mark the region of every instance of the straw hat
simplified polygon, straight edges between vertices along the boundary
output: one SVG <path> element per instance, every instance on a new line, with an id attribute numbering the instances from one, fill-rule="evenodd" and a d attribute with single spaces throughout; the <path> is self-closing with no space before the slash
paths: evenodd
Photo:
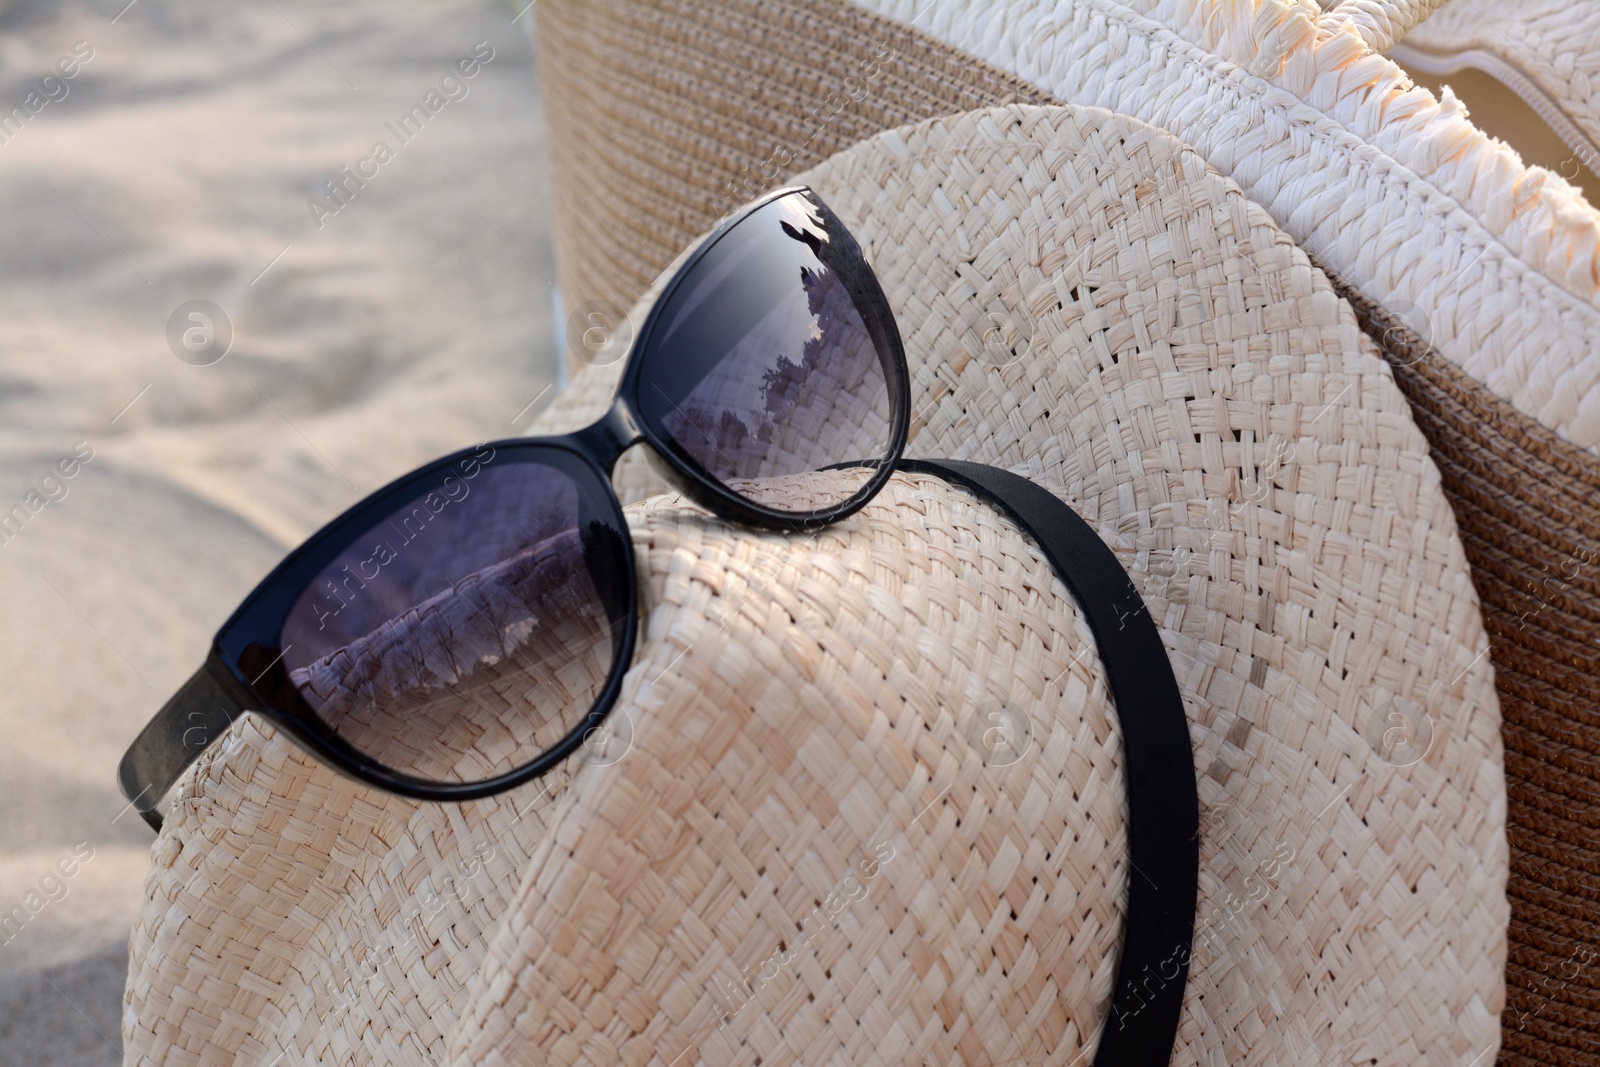
<path id="1" fill-rule="evenodd" d="M 1330 278 L 1391 366 L 1425 436 L 1457 518 L 1488 628 L 1504 720 L 1512 858 L 1505 1063 L 1600 1063 L 1600 975 L 1592 947 L 1600 937 L 1600 723 L 1600 289 L 1600 219 L 1559 174 L 1524 165 L 1512 150 L 1477 131 L 1453 95 L 1436 100 L 1380 54 L 1434 4 L 1397 0 L 1336 4 L 1324 15 L 1287 0 L 1114 3 L 1110 0 L 869 0 L 545 1 L 539 5 L 539 66 L 552 142 L 551 196 L 563 289 L 569 308 L 593 300 L 628 307 L 657 269 L 714 220 L 726 191 L 782 184 L 829 154 L 893 126 L 970 107 L 1015 101 L 1105 106 L 1174 132 L 1260 204 Z M 1504 10 L 1454 0 L 1405 34 L 1406 41 L 1495 39 L 1584 130 L 1593 124 L 1594 5 L 1543 0 Z"/>
<path id="2" fill-rule="evenodd" d="M 857 517 L 812 535 L 782 537 L 729 526 L 666 494 L 629 509 L 645 585 L 644 638 L 607 742 L 538 784 L 469 805 L 418 805 L 337 777 L 247 715 L 196 767 L 155 847 L 145 910 L 133 936 L 124 1033 L 130 1063 L 570 1063 L 1086 1063 L 1107 1010 L 1128 879 L 1120 739 L 1094 642 L 1070 596 L 1017 528 L 964 492 L 927 475 L 901 474 Z M 1016 108 L 972 112 L 877 136 L 803 175 L 860 238 L 905 332 L 917 402 L 911 452 L 982 460 L 1023 473 L 1062 496 L 1099 532 L 1139 585 L 1186 698 L 1202 804 L 1200 913 L 1174 1063 L 1466 1063 L 1496 1047 L 1503 996 L 1506 856 L 1499 717 L 1476 599 L 1437 473 L 1390 372 L 1325 279 L 1261 209 L 1168 134 L 1094 108 Z M 618 364 L 587 368 L 540 428 L 578 420 L 609 392 Z M 983 733 L 996 720 L 1026 738 L 1019 760 L 997 760 Z M 618 477 L 636 493 L 651 491 L 649 468 L 629 461 Z"/>

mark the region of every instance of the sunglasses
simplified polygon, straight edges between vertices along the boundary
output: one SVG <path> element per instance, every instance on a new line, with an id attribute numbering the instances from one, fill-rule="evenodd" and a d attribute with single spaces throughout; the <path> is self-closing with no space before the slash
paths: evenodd
<path id="1" fill-rule="evenodd" d="M 688 257 L 663 289 L 631 347 L 613 406 L 598 422 L 571 434 L 497 441 L 440 458 L 368 496 L 311 537 L 272 570 L 220 629 L 205 663 L 140 733 L 118 767 L 120 788 L 148 824 L 160 830 L 159 803 L 187 767 L 244 711 L 258 712 L 314 756 L 356 779 L 411 798 L 463 801 L 504 791 L 549 771 L 597 732 L 617 699 L 637 641 L 638 578 L 632 544 L 610 476 L 622 452 L 642 441 L 676 489 L 722 518 L 781 531 L 813 530 L 851 515 L 883 487 L 900 458 L 908 432 L 908 374 L 900 334 L 881 288 L 855 240 L 814 191 L 793 186 L 762 197 L 725 222 Z"/>

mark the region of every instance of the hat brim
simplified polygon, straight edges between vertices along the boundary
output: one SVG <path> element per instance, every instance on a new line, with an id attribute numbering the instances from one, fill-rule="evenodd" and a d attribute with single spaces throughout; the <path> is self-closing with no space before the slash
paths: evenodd
<path id="1" fill-rule="evenodd" d="M 340 782 L 267 737 L 203 765 L 198 804 L 178 812 L 134 946 L 143 1049 L 182 1004 L 190 1013 L 223 959 L 254 974 L 339 975 L 359 965 L 394 918 L 489 843 L 506 873 L 433 914 L 434 945 L 397 957 L 371 1007 L 329 1021 L 316 983 L 263 996 L 261 1041 L 296 1019 L 309 1036 L 295 1047 L 374 1058 L 391 1041 L 476 1064 L 527 1055 L 577 1062 L 789 1054 L 805 1062 L 892 1060 L 897 1050 L 975 1062 L 1073 1062 L 1105 1023 L 1124 881 L 1118 741 L 1091 637 L 1025 538 L 957 491 L 902 475 L 857 519 L 811 538 L 757 536 L 661 498 L 637 516 L 649 576 L 647 640 L 619 711 L 631 717 L 631 754 L 611 766 L 580 766 L 558 803 L 521 812 L 533 796 L 426 809 Z M 1497 1043 L 1506 929 L 1503 766 L 1486 640 L 1453 520 L 1423 441 L 1387 368 L 1325 279 L 1259 208 L 1168 134 L 1096 109 L 1013 107 L 938 120 L 863 142 L 804 176 L 861 239 L 905 333 L 918 412 L 910 451 L 1005 465 L 1055 489 L 1099 530 L 1141 587 L 1189 703 L 1203 809 L 1201 912 L 1176 1063 L 1278 1063 L 1317 1057 L 1462 1063 Z M 1032 763 L 984 767 L 963 718 L 995 699 L 1023 706 L 1039 741 Z M 835 939 L 789 960 L 806 915 L 824 901 Z M 781 964 L 743 1006 L 719 999 L 715 980 L 759 976 Z M 785 577 L 749 596 L 763 551 Z M 173 920 L 176 901 L 207 916 L 208 936 Z M 1021 353 L 1009 362 L 983 340 L 993 330 Z"/>
<path id="2" fill-rule="evenodd" d="M 551 204 L 568 307 L 599 293 L 626 307 L 665 259 L 708 224 L 727 189 L 781 183 L 850 143 L 919 118 L 1012 102 L 1093 104 L 1140 117 L 1186 140 L 1273 215 L 1353 305 L 1363 329 L 1381 348 L 1427 437 L 1457 518 L 1490 635 L 1507 752 L 1512 914 L 1504 1056 L 1518 1063 L 1600 1062 L 1589 1035 L 1600 1030 L 1600 969 L 1585 965 L 1600 929 L 1600 810 L 1595 708 L 1600 705 L 1600 548 L 1600 308 L 1595 305 L 1597 216 L 1553 175 L 1518 163 L 1512 152 L 1476 131 L 1458 106 L 1429 103 L 1389 61 L 1306 17 L 1305 5 L 1273 0 L 1239 4 L 920 0 L 682 0 L 678 2 L 549 0 L 539 6 L 538 48 L 552 143 Z M 1534 64 L 1584 39 L 1574 5 L 1548 4 L 1543 15 L 1520 8 L 1492 26 L 1497 43 L 1537 22 L 1549 33 L 1517 47 Z M 1422 34 L 1449 18 L 1450 4 L 1421 25 Z"/>

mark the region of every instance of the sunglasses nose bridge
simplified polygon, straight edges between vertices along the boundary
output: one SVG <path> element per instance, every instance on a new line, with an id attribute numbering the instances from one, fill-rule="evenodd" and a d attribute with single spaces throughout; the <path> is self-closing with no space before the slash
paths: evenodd
<path id="1" fill-rule="evenodd" d="M 581 439 L 583 446 L 607 474 L 611 473 L 618 459 L 628 448 L 644 439 L 637 416 L 620 396 L 608 412 L 598 421 L 577 432 L 576 436 Z"/>

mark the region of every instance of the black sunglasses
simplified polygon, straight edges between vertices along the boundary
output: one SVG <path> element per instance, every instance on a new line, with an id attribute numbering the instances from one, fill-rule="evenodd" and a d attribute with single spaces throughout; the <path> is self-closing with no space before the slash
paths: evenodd
<path id="1" fill-rule="evenodd" d="M 550 770 L 597 730 L 617 699 L 636 642 L 638 582 L 631 542 L 610 476 L 621 453 L 642 440 L 677 489 L 722 517 L 782 531 L 811 530 L 853 514 L 881 489 L 902 454 L 908 430 L 908 374 L 900 335 L 883 293 L 853 237 L 813 191 L 797 186 L 770 193 L 725 222 L 678 268 L 636 335 L 612 409 L 596 423 L 568 435 L 496 441 L 438 459 L 379 490 L 324 527 L 278 565 L 223 625 L 203 666 L 145 727 L 120 762 L 120 788 L 148 823 L 160 830 L 159 802 L 186 768 L 243 711 L 255 711 L 279 726 L 310 753 L 357 779 L 406 796 L 437 801 L 474 799 L 514 787 Z"/>

